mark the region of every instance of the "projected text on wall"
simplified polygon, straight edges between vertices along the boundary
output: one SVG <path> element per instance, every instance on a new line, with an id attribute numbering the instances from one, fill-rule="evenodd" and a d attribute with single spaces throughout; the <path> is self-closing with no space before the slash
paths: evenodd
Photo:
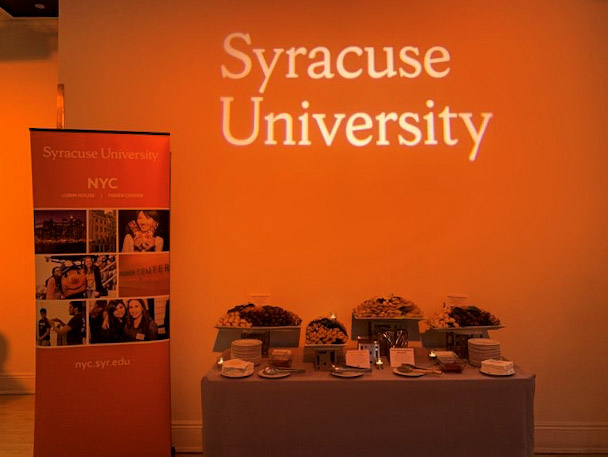
<path id="1" fill-rule="evenodd" d="M 250 34 L 236 32 L 226 36 L 223 44 L 228 63 L 220 66 L 222 78 L 240 80 L 261 74 L 257 91 L 245 102 L 238 102 L 239 109 L 247 109 L 251 117 L 250 133 L 240 136 L 233 133 L 232 118 L 237 105 L 234 96 L 220 96 L 222 115 L 222 133 L 225 140 L 234 146 L 247 146 L 259 141 L 268 146 L 310 146 L 314 144 L 311 138 L 316 137 L 328 147 L 341 135 L 351 146 L 362 147 L 371 145 L 408 147 L 468 144 L 469 160 L 476 159 L 490 120 L 494 114 L 490 112 L 456 112 L 447 104 L 440 104 L 429 98 L 417 110 L 385 110 L 377 112 L 317 112 L 309 97 L 304 96 L 295 110 L 288 112 L 264 111 L 264 97 L 271 81 L 277 78 L 295 79 L 306 78 L 312 80 L 335 79 L 353 80 L 366 77 L 379 81 L 398 78 L 407 81 L 425 75 L 439 82 L 450 74 L 450 52 L 443 46 L 434 46 L 424 49 L 415 46 L 383 47 L 381 54 L 373 47 L 347 46 L 334 53 L 327 47 L 319 46 L 309 49 L 305 47 L 275 48 L 270 52 L 263 48 L 254 47 Z M 286 71 L 277 72 L 279 62 Z M 456 131 L 467 132 L 458 138 Z M 255 64 L 260 71 L 252 72 Z M 381 59 L 383 68 L 378 70 Z"/>

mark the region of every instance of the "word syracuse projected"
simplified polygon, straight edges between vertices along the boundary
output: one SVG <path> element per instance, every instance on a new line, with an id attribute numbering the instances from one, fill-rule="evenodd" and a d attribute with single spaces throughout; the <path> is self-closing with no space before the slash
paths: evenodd
<path id="1" fill-rule="evenodd" d="M 453 136 L 452 129 L 453 123 L 459 122 L 463 124 L 472 142 L 469 160 L 475 160 L 492 114 L 488 112 L 481 113 L 476 125 L 473 112 L 453 112 L 447 104 L 434 111 L 436 103 L 431 98 L 425 101 L 425 113 L 386 111 L 371 114 L 364 112 L 326 114 L 311 112 L 311 102 L 305 99 L 300 102 L 297 114 L 269 112 L 263 116 L 266 126 L 265 145 L 278 145 L 274 132 L 280 128 L 279 120 L 284 127 L 285 132 L 282 144 L 288 146 L 311 146 L 310 129 L 317 129 L 327 146 L 331 146 L 340 132 L 352 146 L 362 147 L 369 145 L 388 146 L 396 142 L 399 146 L 412 147 L 420 145 L 432 146 L 442 143 L 448 146 L 455 146 L 461 140 Z M 309 50 L 305 47 L 273 48 L 271 56 L 266 57 L 266 48 L 252 48 L 251 36 L 246 33 L 230 33 L 224 40 L 224 50 L 232 62 L 231 67 L 238 67 L 240 71 L 233 71 L 226 65 L 221 65 L 221 77 L 237 80 L 247 78 L 251 73 L 253 65 L 252 53 L 255 57 L 263 76 L 258 89 L 258 94 L 264 94 L 279 62 L 286 61 L 287 72 L 282 76 L 288 79 L 296 79 L 305 75 L 312 80 L 331 79 L 339 77 L 349 80 L 360 78 L 365 73 L 374 80 L 389 78 L 402 78 L 406 80 L 419 77 L 423 72 L 433 79 L 444 79 L 450 72 L 450 53 L 445 47 L 433 46 L 421 54 L 419 47 L 405 46 L 399 49 L 397 63 L 395 56 L 397 52 L 393 47 L 383 47 L 385 68 L 379 72 L 376 68 L 376 50 L 372 47 L 349 46 L 344 48 L 333 58 L 330 50 L 320 45 Z M 222 111 L 222 132 L 226 141 L 235 146 L 246 146 L 255 142 L 260 136 L 263 96 L 250 96 L 252 115 L 251 132 L 249 136 L 237 138 L 232 132 L 231 124 L 234 96 L 220 96 Z M 394 124 L 400 133 L 389 137 L 389 131 Z M 438 125 L 442 127 L 442 134 L 438 134 Z"/>

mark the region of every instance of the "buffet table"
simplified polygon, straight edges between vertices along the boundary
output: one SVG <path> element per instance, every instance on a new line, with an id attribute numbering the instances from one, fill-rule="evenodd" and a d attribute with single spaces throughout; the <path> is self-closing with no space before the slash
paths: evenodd
<path id="1" fill-rule="evenodd" d="M 535 375 L 517 367 L 515 375 L 508 377 L 487 377 L 469 364 L 461 374 L 426 375 L 418 378 L 401 377 L 394 374 L 387 362 L 384 370 L 375 370 L 358 378 L 346 379 L 337 378 L 324 371 L 314 371 L 312 364 L 300 364 L 308 371 L 281 379 L 262 379 L 256 372 L 267 364 L 263 363 L 251 377 L 236 379 L 223 378 L 216 366 L 202 378 L 203 448 L 205 457 L 343 457 L 401 456 L 414 457 L 532 457 L 534 448 L 533 407 Z M 417 349 L 416 360 L 418 365 L 431 364 L 426 359 L 426 350 Z"/>

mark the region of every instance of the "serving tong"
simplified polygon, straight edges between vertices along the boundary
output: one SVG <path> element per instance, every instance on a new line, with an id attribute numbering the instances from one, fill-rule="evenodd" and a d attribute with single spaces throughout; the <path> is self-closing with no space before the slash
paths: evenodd
<path id="1" fill-rule="evenodd" d="M 351 366 L 340 366 L 332 365 L 332 367 L 331 371 L 334 372 L 338 373 L 351 372 L 372 372 L 372 368 L 349 367 Z"/>
<path id="2" fill-rule="evenodd" d="M 414 373 L 437 374 L 442 374 L 442 371 L 430 368 L 420 367 L 414 365 L 412 364 L 404 363 L 397 369 L 400 371 L 406 373 Z"/>
<path id="3" fill-rule="evenodd" d="M 305 369 L 294 368 L 278 367 L 272 367 L 268 366 L 263 369 L 263 373 L 267 375 L 272 375 L 280 373 L 304 373 Z"/>

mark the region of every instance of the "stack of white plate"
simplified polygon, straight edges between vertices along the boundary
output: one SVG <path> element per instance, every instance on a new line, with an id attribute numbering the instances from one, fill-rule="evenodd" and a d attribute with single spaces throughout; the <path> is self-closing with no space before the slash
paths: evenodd
<path id="1" fill-rule="evenodd" d="M 501 350 L 499 341 L 486 338 L 470 338 L 468 341 L 469 363 L 474 366 L 481 367 L 481 361 L 489 359 L 501 359 Z"/>
<path id="2" fill-rule="evenodd" d="M 262 360 L 262 341 L 255 339 L 240 339 L 232 341 L 231 348 L 231 359 L 238 359 L 251 362 L 258 366 Z"/>

